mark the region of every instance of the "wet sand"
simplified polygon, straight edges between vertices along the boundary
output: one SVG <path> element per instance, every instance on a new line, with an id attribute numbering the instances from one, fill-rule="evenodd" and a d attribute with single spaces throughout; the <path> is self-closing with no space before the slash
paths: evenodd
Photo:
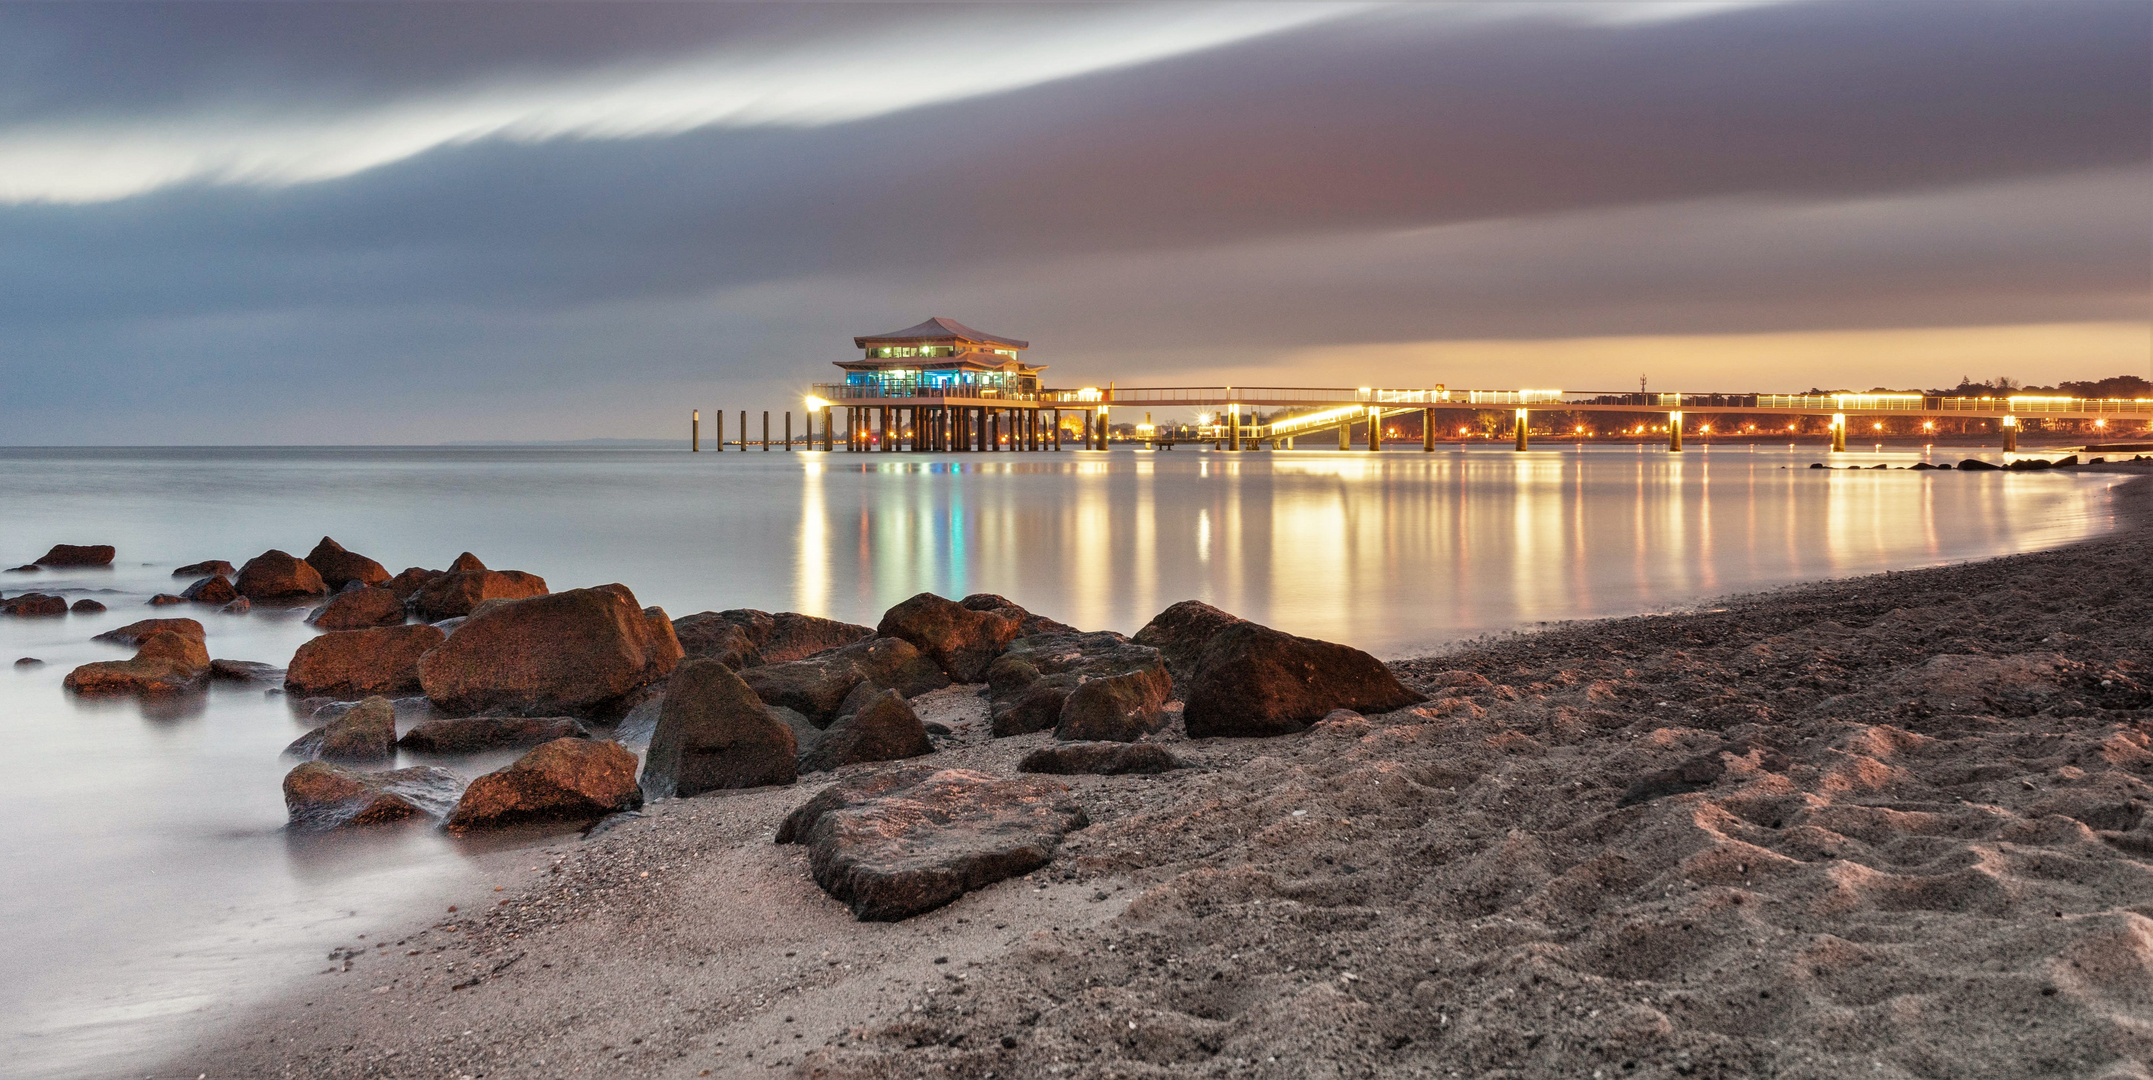
<path id="1" fill-rule="evenodd" d="M 809 881 L 802 849 L 771 843 L 778 821 L 822 784 L 664 802 L 599 834 L 483 855 L 493 885 L 435 921 L 322 944 L 332 958 L 277 1006 L 207 1031 L 156 1075 L 341 1077 L 1056 1076 L 2145 1077 L 2153 1052 L 2153 622 L 2152 479 L 2119 490 L 2124 527 L 2112 536 L 2048 552 L 1780 590 L 1681 614 L 1601 621 L 1494 639 L 1393 667 L 1435 698 L 1424 706 L 1272 740 L 1172 741 L 1198 767 L 1158 777 L 1070 777 L 1094 824 L 1070 836 L 1053 865 L 900 924 L 861 924 Z M 937 763 L 1004 773 L 1050 735 L 987 739 L 982 697 L 959 687 L 920 700 L 922 716 L 959 727 Z"/>

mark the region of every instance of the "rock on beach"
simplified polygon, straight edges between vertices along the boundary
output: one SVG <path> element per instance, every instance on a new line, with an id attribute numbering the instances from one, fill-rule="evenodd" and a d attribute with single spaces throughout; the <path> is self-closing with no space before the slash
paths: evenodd
<path id="1" fill-rule="evenodd" d="M 465 790 L 445 823 L 450 832 L 537 822 L 587 822 L 642 805 L 642 795 L 636 779 L 636 756 L 615 742 L 564 737 L 537 747 L 506 768 L 477 777 Z"/>
<path id="2" fill-rule="evenodd" d="M 877 636 L 904 639 L 933 661 L 954 681 L 964 684 L 984 681 L 989 665 L 1020 632 L 1019 621 L 991 612 L 975 610 L 932 593 L 921 593 L 895 606 L 887 611 L 876 630 Z"/>
<path id="3" fill-rule="evenodd" d="M 230 581 L 222 575 L 214 575 L 195 581 L 180 594 L 183 599 L 193 602 L 223 605 L 239 598 L 239 593 Z"/>
<path id="4" fill-rule="evenodd" d="M 1255 623 L 1240 621 L 1220 629 L 1205 645 L 1189 687 L 1183 721 L 1190 737 L 1262 737 L 1298 733 L 1336 708 L 1377 714 L 1425 701 L 1426 697 L 1403 686 L 1385 665 L 1367 653 L 1343 645 L 1290 635 Z"/>
<path id="5" fill-rule="evenodd" d="M 430 719 L 419 723 L 397 740 L 397 745 L 406 750 L 440 754 L 473 753 L 497 749 L 534 747 L 561 738 L 591 738 L 591 731 L 573 717 L 468 717 Z"/>
<path id="6" fill-rule="evenodd" d="M 896 691 L 907 699 L 949 685 L 950 681 L 939 666 L 908 642 L 900 638 L 876 637 L 800 660 L 743 669 L 742 676 L 763 702 L 795 709 L 819 727 L 827 727 L 839 716 L 846 698 L 863 682 Z"/>
<path id="7" fill-rule="evenodd" d="M 810 869 L 816 882 L 863 921 L 897 921 L 943 906 L 965 893 L 1035 869 L 1050 861 L 1064 834 L 1089 824 L 1084 810 L 1072 802 L 1067 785 L 1043 778 L 1002 779 L 975 771 L 940 770 L 909 786 L 893 786 L 839 808 L 825 809 L 806 822 L 787 822 L 808 847 Z"/>
<path id="8" fill-rule="evenodd" d="M 797 777 L 797 738 L 789 726 L 772 717 L 760 698 L 734 671 L 718 659 L 703 658 L 685 662 L 672 674 L 647 753 L 641 783 L 651 798 L 687 797 L 713 790 L 792 784 Z"/>
<path id="9" fill-rule="evenodd" d="M 670 622 L 660 608 L 642 609 L 627 586 L 612 584 L 490 604 L 476 612 L 419 661 L 419 677 L 427 697 L 447 712 L 460 714 L 495 711 L 534 715 L 602 716 L 642 687 L 669 676 L 683 657 Z"/>
<path id="10" fill-rule="evenodd" d="M 286 671 L 286 690 L 296 695 L 348 697 L 409 694 L 421 690 L 420 659 L 447 639 L 440 630 L 423 624 L 370 629 L 329 632 L 309 640 L 298 647 Z"/>
<path id="11" fill-rule="evenodd" d="M 320 761 L 306 761 L 289 771 L 282 784 L 291 829 L 321 830 L 392 823 L 417 818 L 439 818 L 455 804 L 464 782 L 449 770 L 425 766 L 382 772 L 363 772 Z"/>
<path id="12" fill-rule="evenodd" d="M 817 737 L 813 746 L 799 755 L 800 771 L 828 771 L 852 764 L 908 759 L 934 752 L 923 723 L 902 696 L 891 690 L 877 689 L 854 712 L 839 719 Z"/>

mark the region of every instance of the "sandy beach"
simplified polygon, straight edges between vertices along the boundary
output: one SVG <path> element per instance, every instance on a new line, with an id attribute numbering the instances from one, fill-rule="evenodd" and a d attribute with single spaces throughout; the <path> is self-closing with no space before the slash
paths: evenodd
<path id="1" fill-rule="evenodd" d="M 2153 747 L 2153 550 L 2145 542 L 2153 479 L 2120 489 L 2118 532 L 2061 550 L 1735 597 L 1692 612 L 1585 623 L 1488 640 L 1391 667 L 1429 703 L 1275 739 L 1164 739 L 1194 767 L 1157 776 L 1067 777 L 1090 818 L 1047 867 L 900 923 L 863 923 L 809 880 L 803 848 L 772 842 L 779 821 L 829 781 L 662 801 L 596 831 L 483 853 L 489 883 L 425 925 L 354 927 L 367 936 L 323 942 L 324 967 L 270 1008 L 207 1031 L 155 1076 L 255 1077 L 1305 1077 L 2146 1077 L 2153 1054 Z M 958 686 L 916 700 L 920 715 L 955 729 L 932 763 L 1005 775 L 1052 734 L 990 739 L 980 689 Z"/>

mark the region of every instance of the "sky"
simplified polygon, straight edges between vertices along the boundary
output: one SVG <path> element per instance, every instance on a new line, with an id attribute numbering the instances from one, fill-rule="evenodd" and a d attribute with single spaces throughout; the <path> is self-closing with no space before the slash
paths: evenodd
<path id="1" fill-rule="evenodd" d="M 1721 392 L 1934 387 L 2004 375 L 2031 384 L 2153 370 L 2153 6 L 2134 0 L 1360 4 L 219 3 L 0 4 L 0 445 L 362 443 L 675 436 L 688 410 L 789 409 L 866 335 L 941 316 L 1030 342 L 1050 385 L 1453 386 Z"/>

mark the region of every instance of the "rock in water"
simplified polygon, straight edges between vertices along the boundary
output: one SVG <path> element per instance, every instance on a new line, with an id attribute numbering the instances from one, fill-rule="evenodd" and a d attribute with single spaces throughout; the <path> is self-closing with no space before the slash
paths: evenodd
<path id="1" fill-rule="evenodd" d="M 172 573 L 173 577 L 199 578 L 206 576 L 223 576 L 229 578 L 235 574 L 235 567 L 225 560 L 207 560 L 178 567 Z"/>
<path id="2" fill-rule="evenodd" d="M 592 734 L 582 723 L 571 717 L 525 718 L 521 717 L 434 718 L 420 723 L 398 740 L 397 745 L 407 750 L 434 753 L 473 753 L 495 749 L 532 747 L 561 738 L 589 738 Z"/>
<path id="3" fill-rule="evenodd" d="M 102 613 L 107 610 L 106 605 L 93 599 L 84 598 L 74 602 L 69 609 L 73 614 L 91 614 Z"/>
<path id="4" fill-rule="evenodd" d="M 224 614 L 242 615 L 250 612 L 252 604 L 248 598 L 243 596 L 219 608 L 217 613 Z"/>
<path id="5" fill-rule="evenodd" d="M 425 585 L 442 576 L 446 572 L 416 567 L 406 569 L 384 583 L 383 587 L 388 589 L 401 601 L 410 603 Z"/>
<path id="6" fill-rule="evenodd" d="M 1403 686 L 1378 659 L 1348 646 L 1294 636 L 1247 621 L 1221 629 L 1206 645 L 1189 688 L 1184 722 L 1190 737 L 1261 737 L 1297 733 L 1335 709 L 1350 709 L 1364 713 L 1380 713 L 1427 700 Z"/>
<path id="7" fill-rule="evenodd" d="M 204 578 L 191 584 L 181 595 L 184 599 L 194 602 L 222 605 L 239 598 L 239 593 L 229 580 L 223 576 L 218 575 Z"/>
<path id="8" fill-rule="evenodd" d="M 324 594 L 330 590 L 313 567 L 281 550 L 272 549 L 248 561 L 240 570 L 236 584 L 237 592 L 255 601 L 287 600 Z"/>
<path id="9" fill-rule="evenodd" d="M 1167 717 L 1164 707 L 1172 689 L 1171 678 L 1163 666 L 1085 681 L 1070 692 L 1063 706 L 1055 731 L 1057 738 L 1068 740 L 1099 740 L 1132 742 L 1165 726 Z"/>
<path id="10" fill-rule="evenodd" d="M 468 786 L 445 824 L 451 831 L 534 822 L 559 821 L 595 821 L 616 812 L 638 808 L 643 800 L 636 779 L 636 756 L 615 742 L 564 737 L 537 747 L 506 768 L 479 777 Z"/>
<path id="11" fill-rule="evenodd" d="M 421 690 L 420 658 L 447 640 L 440 630 L 430 626 L 414 625 L 326 633 L 301 644 L 287 668 L 286 690 L 296 695 L 347 697 L 409 694 Z"/>
<path id="12" fill-rule="evenodd" d="M 0 600 L 0 614 L 16 616 L 42 616 L 65 615 L 68 610 L 68 603 L 63 596 L 31 592 Z"/>
<path id="13" fill-rule="evenodd" d="M 389 581 L 390 575 L 381 564 L 367 557 L 348 551 L 331 538 L 325 536 L 303 560 L 313 567 L 331 590 L 338 590 L 355 581 L 368 587 Z"/>
<path id="14" fill-rule="evenodd" d="M 840 715 L 845 699 L 863 682 L 894 690 L 907 698 L 949 685 L 949 680 L 936 663 L 902 639 L 877 637 L 796 661 L 743 669 L 742 677 L 765 703 L 787 707 L 802 713 L 819 727 L 826 727 Z"/>
<path id="15" fill-rule="evenodd" d="M 547 583 L 538 576 L 518 571 L 492 571 L 467 551 L 456 560 L 448 571 L 426 580 L 411 598 L 412 605 L 421 618 L 431 621 L 472 614 L 484 601 L 522 599 L 548 595 Z"/>
<path id="16" fill-rule="evenodd" d="M 297 739 L 285 749 L 284 754 L 304 759 L 361 762 L 393 759 L 396 739 L 394 705 L 385 697 L 373 696 L 363 700 L 337 718 Z"/>
<path id="17" fill-rule="evenodd" d="M 14 666 L 18 668 L 31 668 L 44 666 L 46 662 L 39 658 L 26 656 L 18 658 L 14 662 Z"/>
<path id="18" fill-rule="evenodd" d="M 201 639 L 170 631 L 162 631 L 148 636 L 131 660 L 98 662 L 79 666 L 66 677 L 64 684 L 68 690 L 85 695 L 138 694 L 162 694 L 197 689 L 207 680 L 211 661 Z"/>
<path id="19" fill-rule="evenodd" d="M 599 716 L 641 687 L 670 675 L 683 654 L 662 609 L 640 609 L 632 592 L 621 584 L 608 585 L 492 604 L 476 613 L 420 661 L 419 672 L 427 696 L 446 711 L 457 713 L 499 710 L 531 715 Z"/>
<path id="20" fill-rule="evenodd" d="M 814 746 L 800 755 L 801 771 L 828 771 L 850 764 L 911 758 L 934 752 L 923 724 L 906 701 L 894 691 L 880 690 L 872 694 L 853 714 L 840 718 L 817 739 Z"/>
<path id="21" fill-rule="evenodd" d="M 150 606 L 174 606 L 188 602 L 184 596 L 171 594 L 155 594 L 146 602 Z"/>
<path id="22" fill-rule="evenodd" d="M 1089 822 L 1063 783 L 1042 778 L 1003 779 L 965 770 L 943 770 L 910 786 L 896 787 L 848 806 L 819 813 L 803 830 L 815 881 L 864 921 L 897 921 L 941 906 L 972 890 L 1046 865 L 1064 834 Z"/>
<path id="23" fill-rule="evenodd" d="M 343 630 L 402 625 L 407 620 L 403 603 L 388 588 L 366 587 L 344 591 L 310 613 L 306 621 L 324 630 Z"/>
<path id="24" fill-rule="evenodd" d="M 201 623 L 191 618 L 158 618 L 138 621 L 94 636 L 93 640 L 113 642 L 132 646 L 139 645 L 156 633 L 170 631 L 189 637 L 199 642 L 205 640 L 205 632 Z"/>
<path id="25" fill-rule="evenodd" d="M 35 562 L 36 565 L 50 567 L 88 567 L 109 566 L 115 557 L 115 548 L 110 545 L 92 545 L 84 546 L 57 544 Z"/>
<path id="26" fill-rule="evenodd" d="M 719 660 L 706 658 L 685 662 L 672 674 L 646 757 L 641 785 L 652 798 L 687 797 L 713 790 L 791 784 L 796 778 L 797 739 L 789 727 L 773 717 L 741 677 Z"/>
<path id="27" fill-rule="evenodd" d="M 246 682 L 279 682 L 284 674 L 284 670 L 265 663 L 224 659 L 212 659 L 210 669 L 211 678 L 216 680 Z"/>
<path id="28" fill-rule="evenodd" d="M 1019 762 L 1018 771 L 1027 773 L 1121 775 L 1161 773 L 1187 767 L 1185 763 L 1160 745 L 1147 743 L 1098 742 L 1077 742 L 1044 747 L 1032 752 Z"/>
<path id="29" fill-rule="evenodd" d="M 422 817 L 439 817 L 455 804 L 463 780 L 448 770 L 432 767 L 417 767 L 384 772 L 361 772 L 319 761 L 307 761 L 290 770 L 282 784 L 291 828 L 308 830 L 382 824 Z"/>
<path id="30" fill-rule="evenodd" d="M 937 663 L 954 682 L 975 683 L 985 680 L 989 665 L 1019 633 L 1018 622 L 997 614 L 971 610 L 960 603 L 929 593 L 921 593 L 888 610 L 877 629 L 878 636 L 904 639 Z"/>
<path id="31" fill-rule="evenodd" d="M 1184 686 L 1193 678 L 1205 647 L 1216 634 L 1227 628 L 1245 622 L 1238 617 L 1199 601 L 1189 600 L 1174 604 L 1156 616 L 1132 638 L 1134 642 L 1156 648 L 1177 685 Z"/>

